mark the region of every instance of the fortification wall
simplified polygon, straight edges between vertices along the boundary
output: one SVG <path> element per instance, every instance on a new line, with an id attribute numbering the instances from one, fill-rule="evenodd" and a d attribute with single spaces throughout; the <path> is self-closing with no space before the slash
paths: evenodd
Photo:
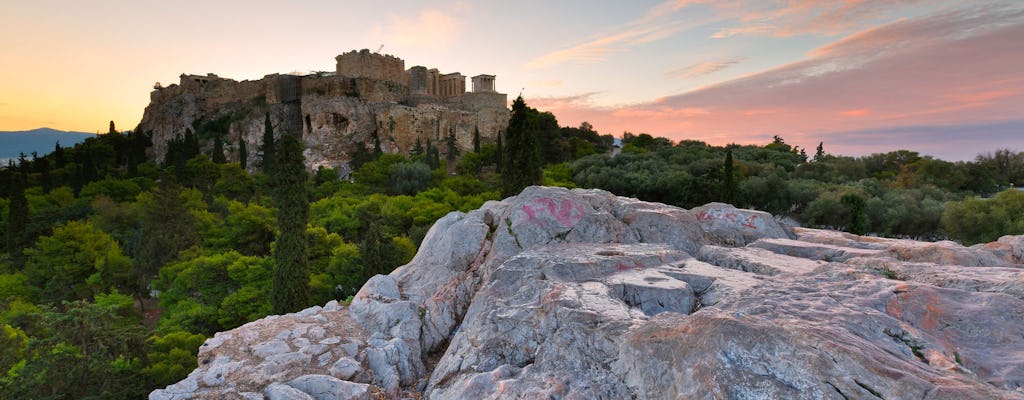
<path id="1" fill-rule="evenodd" d="M 494 92 L 468 92 L 453 100 L 453 105 L 462 109 L 475 112 L 485 110 L 506 110 L 507 100 L 507 94 Z"/>
<path id="2" fill-rule="evenodd" d="M 344 167 L 358 143 L 371 147 L 375 136 L 379 138 L 384 152 L 408 154 L 418 139 L 425 147 L 427 140 L 438 147 L 450 133 L 455 135 L 457 144 L 464 153 L 471 150 L 474 131 L 479 131 L 484 142 L 493 142 L 508 123 L 507 95 L 495 92 L 465 92 L 465 77 L 458 73 L 444 74 L 446 85 L 442 85 L 442 74 L 436 69 L 415 67 L 406 72 L 402 59 L 363 50 L 338 55 L 338 73 L 301 76 L 272 74 L 255 81 L 237 81 L 212 75 L 182 75 L 180 84 L 154 90 L 140 125 L 143 131 L 153 133 L 155 159 L 163 160 L 168 140 L 184 135 L 186 130 L 203 130 L 206 137 L 200 138 L 204 153 L 212 150 L 212 134 L 224 138 L 225 154 L 228 160 L 237 161 L 239 144 L 244 142 L 248 150 L 250 166 L 254 165 L 262 139 L 265 115 L 269 114 L 276 135 L 302 135 L 306 145 L 305 157 L 310 168 L 321 166 Z M 202 124 L 227 118 L 227 132 L 209 132 Z M 476 82 L 479 89 L 494 84 Z"/>
<path id="3" fill-rule="evenodd" d="M 336 70 L 338 75 L 351 78 L 366 78 L 393 82 L 408 86 L 408 81 L 403 60 L 394 56 L 372 53 L 367 49 L 342 54 L 336 57 Z"/>
<path id="4" fill-rule="evenodd" d="M 266 82 L 266 102 L 269 104 L 278 104 L 298 101 L 300 93 L 300 77 L 292 75 L 283 75 L 275 74 L 267 76 L 262 80 Z"/>

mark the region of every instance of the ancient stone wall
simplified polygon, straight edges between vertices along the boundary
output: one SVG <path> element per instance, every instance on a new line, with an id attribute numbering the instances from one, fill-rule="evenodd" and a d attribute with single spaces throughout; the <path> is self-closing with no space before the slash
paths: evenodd
<path id="1" fill-rule="evenodd" d="M 428 140 L 438 146 L 449 134 L 454 134 L 458 146 L 464 153 L 471 150 L 474 132 L 479 131 L 484 142 L 493 142 L 506 127 L 508 119 L 507 95 L 493 91 L 493 75 L 474 76 L 475 92 L 465 93 L 465 76 L 459 73 L 442 74 L 436 69 L 419 66 L 404 71 L 404 61 L 395 57 L 362 51 L 338 55 L 338 74 L 323 73 L 304 76 L 272 74 L 255 81 L 237 81 L 213 75 L 182 75 L 180 84 L 154 90 L 140 125 L 143 131 L 153 134 L 153 157 L 162 161 L 168 140 L 184 135 L 187 128 L 197 132 L 206 122 L 227 119 L 228 132 L 221 132 L 228 160 L 236 161 L 239 143 L 245 143 L 249 156 L 248 165 L 254 166 L 262 139 L 265 115 L 269 114 L 276 135 L 290 134 L 302 135 L 307 147 L 305 154 L 308 167 L 344 167 L 358 144 L 372 145 L 375 136 L 379 139 L 383 150 L 390 153 L 409 153 L 418 139 L 424 146 Z M 205 152 L 212 151 L 212 138 L 199 137 Z"/>
<path id="2" fill-rule="evenodd" d="M 267 76 L 263 79 L 267 82 L 266 99 L 268 104 L 276 104 L 297 101 L 299 97 L 300 87 L 300 77 L 292 75 L 283 75 L 276 74 Z"/>
<path id="3" fill-rule="evenodd" d="M 367 48 L 360 51 L 353 51 L 336 56 L 336 70 L 338 75 L 353 78 L 366 78 L 396 82 L 400 84 L 408 85 L 403 60 L 394 56 L 371 53 Z"/>
<path id="4" fill-rule="evenodd" d="M 457 98 L 456 106 L 469 111 L 496 110 L 495 109 L 505 110 L 507 102 L 507 95 L 503 93 L 492 92 L 473 92 L 465 93 Z"/>

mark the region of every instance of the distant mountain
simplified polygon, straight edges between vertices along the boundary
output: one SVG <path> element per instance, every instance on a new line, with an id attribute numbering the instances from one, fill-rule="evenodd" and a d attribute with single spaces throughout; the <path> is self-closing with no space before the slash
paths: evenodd
<path id="1" fill-rule="evenodd" d="M 47 128 L 39 128 L 34 130 L 24 131 L 0 131 L 0 161 L 5 165 L 9 159 L 15 159 L 22 153 L 30 156 L 33 151 L 37 152 L 40 156 L 48 154 L 54 150 L 55 144 L 59 142 L 62 147 L 70 147 L 82 142 L 87 138 L 96 136 L 92 133 L 63 131 Z"/>

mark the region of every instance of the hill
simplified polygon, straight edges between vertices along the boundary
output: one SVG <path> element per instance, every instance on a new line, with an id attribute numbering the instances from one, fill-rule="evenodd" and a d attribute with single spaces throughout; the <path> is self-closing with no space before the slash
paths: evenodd
<path id="1" fill-rule="evenodd" d="M 476 211 L 451 213 L 435 222 L 411 263 L 370 279 L 347 307 L 334 301 L 293 314 L 265 318 L 214 336 L 199 347 L 199 368 L 180 382 L 150 394 L 150 400 L 242 398 L 338 399 L 395 398 L 465 399 L 546 398 L 757 398 L 828 399 L 993 398 L 1022 399 L 1024 330 L 1022 291 L 1024 236 L 1006 236 L 995 242 L 967 248 L 954 243 L 872 238 L 824 230 L 783 227 L 768 213 L 713 203 L 688 210 L 616 196 L 604 191 L 531 186 L 517 196 L 487 203 Z"/>
<path id="2" fill-rule="evenodd" d="M 0 131 L 0 160 L 6 164 L 7 159 L 15 159 L 22 153 L 29 155 L 33 152 L 38 152 L 41 156 L 53 151 L 55 144 L 59 142 L 64 147 L 69 147 L 82 142 L 87 138 L 95 136 L 95 134 L 83 132 L 64 131 L 47 128 L 40 128 L 26 131 Z"/>

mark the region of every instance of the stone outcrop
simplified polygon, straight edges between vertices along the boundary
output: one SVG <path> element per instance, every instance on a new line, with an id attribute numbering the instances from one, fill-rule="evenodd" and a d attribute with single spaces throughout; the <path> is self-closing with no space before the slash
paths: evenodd
<path id="1" fill-rule="evenodd" d="M 276 137 L 285 134 L 301 136 L 307 148 L 305 155 L 307 166 L 312 169 L 322 166 L 345 169 L 359 145 L 372 152 L 377 141 L 384 152 L 409 154 L 418 139 L 424 148 L 429 143 L 441 149 L 448 137 L 453 134 L 461 154 L 473 150 L 473 136 L 478 132 L 483 143 L 493 143 L 508 124 L 507 95 L 493 91 L 493 75 L 481 75 L 473 78 L 482 83 L 472 92 L 465 92 L 464 76 L 461 89 L 443 93 L 436 90 L 427 91 L 426 72 L 413 78 L 412 71 L 426 71 L 425 67 L 416 66 L 406 72 L 403 59 L 362 50 L 338 55 L 336 72 L 322 72 L 303 76 L 272 74 L 255 81 L 237 81 L 213 75 L 181 75 L 179 84 L 155 88 L 138 129 L 152 135 L 153 157 L 157 160 L 164 160 L 169 140 L 182 137 L 189 131 L 196 133 L 205 154 L 213 151 L 215 137 L 222 138 L 226 160 L 238 162 L 238 147 L 244 142 L 248 155 L 248 165 L 255 167 L 265 128 L 265 117 L 268 113 Z"/>
<path id="2" fill-rule="evenodd" d="M 521 194 L 467 213 L 452 212 L 434 224 L 413 261 L 388 275 L 371 278 L 347 308 L 335 304 L 257 321 L 211 338 L 200 351 L 200 365 L 186 380 L 151 394 L 150 399 L 219 398 L 418 398 L 443 399 L 556 398 L 574 399 L 749 398 L 840 399 L 1024 399 L 1024 268 L 1021 261 L 1023 237 L 1006 237 L 989 244 L 965 247 L 949 242 L 930 243 L 864 237 L 829 231 L 786 228 L 766 213 L 713 204 L 689 210 L 614 196 L 604 191 L 530 187 Z"/>

